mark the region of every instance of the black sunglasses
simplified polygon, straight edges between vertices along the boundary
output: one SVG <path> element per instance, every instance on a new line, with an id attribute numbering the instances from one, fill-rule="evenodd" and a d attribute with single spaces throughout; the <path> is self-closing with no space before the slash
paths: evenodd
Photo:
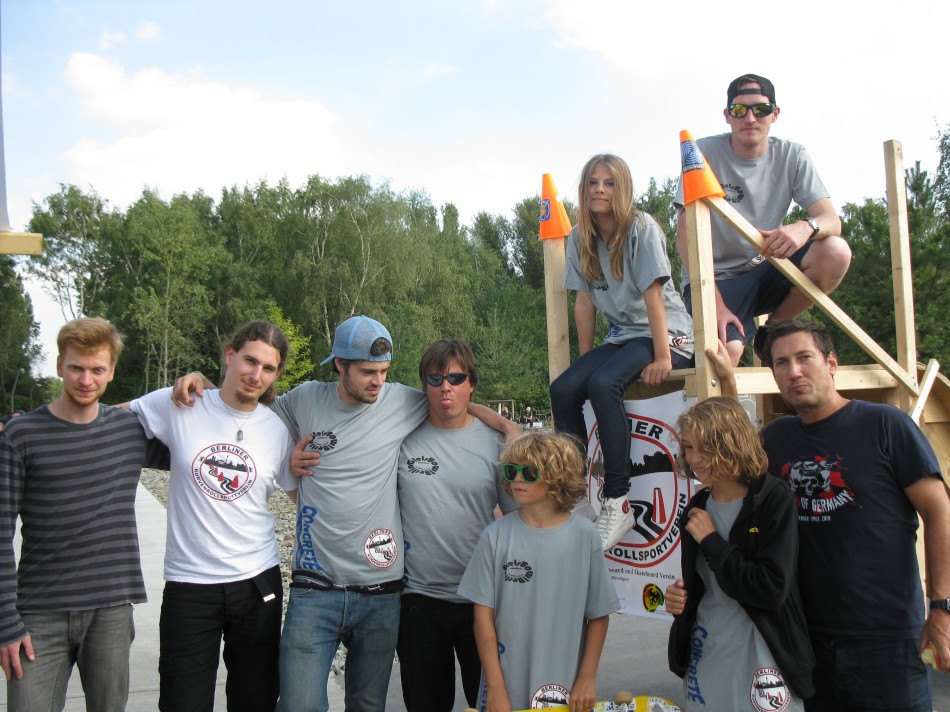
<path id="1" fill-rule="evenodd" d="M 466 381 L 468 377 L 468 373 L 459 372 L 454 373 L 444 374 L 427 374 L 425 377 L 425 381 L 428 385 L 435 386 L 440 386 L 443 381 L 448 381 L 449 385 L 456 386 L 460 385 Z"/>
<path id="2" fill-rule="evenodd" d="M 514 482 L 519 472 L 524 482 L 529 484 L 537 482 L 540 476 L 540 472 L 532 468 L 528 465 L 519 465 L 511 463 L 503 463 L 501 466 L 504 479 L 510 482 Z"/>
<path id="3" fill-rule="evenodd" d="M 733 118 L 744 118 L 750 109 L 756 118 L 760 118 L 768 115 L 772 113 L 776 107 L 771 103 L 760 103 L 749 105 L 738 103 L 729 104 L 728 111 Z"/>

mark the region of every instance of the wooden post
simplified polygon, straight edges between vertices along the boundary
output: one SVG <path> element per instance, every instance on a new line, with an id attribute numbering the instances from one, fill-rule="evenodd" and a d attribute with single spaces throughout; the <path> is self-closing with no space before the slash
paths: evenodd
<path id="1" fill-rule="evenodd" d="M 553 381 L 570 366 L 569 329 L 568 322 L 567 293 L 563 285 L 565 270 L 566 255 L 565 250 L 566 242 L 565 238 L 542 239 L 545 274 L 545 284 L 549 365 L 549 381 Z"/>
<path id="2" fill-rule="evenodd" d="M 894 140 L 884 142 L 886 182 L 886 195 L 889 219 L 897 351 L 897 361 L 907 372 L 916 377 L 917 357 L 909 228 L 908 223 L 905 178 L 901 142 Z M 902 410 L 908 412 L 914 399 L 906 390 L 899 390 L 899 403 Z"/>
<path id="3" fill-rule="evenodd" d="M 709 209 L 704 200 L 698 200 L 685 206 L 685 222 L 687 233 L 692 310 L 694 331 L 696 375 L 695 383 L 696 397 L 702 399 L 721 394 L 720 384 L 705 353 L 706 347 L 718 344 L 718 334 L 716 314 L 715 286 Z"/>
<path id="4" fill-rule="evenodd" d="M 0 254 L 13 254 L 38 255 L 42 253 L 42 243 L 43 235 L 36 233 L 26 233 L 0 232 Z"/>
<path id="5" fill-rule="evenodd" d="M 898 363 L 885 351 L 833 301 L 819 289 L 790 260 L 768 257 L 769 261 L 849 336 L 860 347 L 895 378 L 898 382 L 912 397 L 916 397 L 918 391 L 916 375 L 912 375 Z M 703 199 L 724 218 L 750 243 L 761 250 L 764 241 L 761 233 L 730 205 L 724 199 L 717 197 L 708 197 Z"/>

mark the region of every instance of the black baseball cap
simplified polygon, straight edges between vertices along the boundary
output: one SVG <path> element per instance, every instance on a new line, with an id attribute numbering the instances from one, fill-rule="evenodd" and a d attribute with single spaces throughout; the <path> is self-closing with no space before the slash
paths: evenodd
<path id="1" fill-rule="evenodd" d="M 772 104 L 776 104 L 775 93 L 774 87 L 771 81 L 765 78 L 755 74 L 747 73 L 738 77 L 730 83 L 727 92 L 727 105 L 732 104 L 736 96 L 753 92 L 745 91 L 740 91 L 739 87 L 746 84 L 757 83 L 761 87 L 760 91 L 756 92 L 767 97 Z"/>

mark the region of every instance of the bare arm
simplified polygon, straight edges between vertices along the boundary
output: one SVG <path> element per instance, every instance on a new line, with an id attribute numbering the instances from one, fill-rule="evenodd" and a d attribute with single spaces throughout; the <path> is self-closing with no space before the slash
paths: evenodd
<path id="1" fill-rule="evenodd" d="M 474 625 L 476 642 L 485 681 L 487 693 L 487 706 L 488 712 L 510 712 L 511 708 L 499 659 L 497 636 L 494 623 L 494 609 L 475 603 L 474 608 Z"/>
<path id="2" fill-rule="evenodd" d="M 191 372 L 177 379 L 173 388 L 172 395 L 173 403 L 177 406 L 185 405 L 190 407 L 194 405 L 194 401 L 191 392 L 194 392 L 197 397 L 203 397 L 203 389 L 214 389 L 218 387 L 199 372 Z"/>
<path id="3" fill-rule="evenodd" d="M 588 622 L 583 656 L 570 695 L 570 704 L 571 712 L 583 712 L 593 708 L 597 700 L 596 693 L 596 676 L 600 658 L 608 629 L 609 617 L 604 616 Z"/>
<path id="4" fill-rule="evenodd" d="M 950 598 L 950 501 L 946 487 L 941 479 L 928 475 L 904 490 L 906 494 L 923 521 L 924 531 L 927 590 L 928 597 L 933 600 Z M 921 635 L 920 649 L 924 649 L 932 641 L 940 658 L 940 669 L 945 672 L 950 671 L 950 612 L 939 610 L 930 610 Z"/>
<path id="5" fill-rule="evenodd" d="M 596 319 L 596 310 L 587 292 L 579 291 L 576 293 L 575 310 L 575 321 L 578 337 L 580 356 L 593 349 L 595 321 Z"/>
<path id="6" fill-rule="evenodd" d="M 773 230 L 761 231 L 765 240 L 762 253 L 776 258 L 789 258 L 808 241 L 813 231 L 811 226 L 806 220 L 801 220 L 785 225 Z M 820 230 L 814 239 L 819 240 L 835 235 L 840 235 L 842 227 L 841 222 L 829 197 L 818 200 L 807 208 L 809 215 L 818 222 Z"/>
<path id="7" fill-rule="evenodd" d="M 658 385 L 666 380 L 672 368 L 672 363 L 666 312 L 662 294 L 662 284 L 658 279 L 644 292 L 644 297 L 653 344 L 654 352 L 654 361 L 646 366 L 641 373 L 642 380 L 648 385 L 653 386 Z"/>

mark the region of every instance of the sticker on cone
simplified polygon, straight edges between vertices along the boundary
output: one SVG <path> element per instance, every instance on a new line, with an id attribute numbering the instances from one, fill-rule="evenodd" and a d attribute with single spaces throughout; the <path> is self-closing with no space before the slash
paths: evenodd
<path id="1" fill-rule="evenodd" d="M 716 196 L 721 197 L 725 195 L 718 180 L 709 166 L 689 131 L 683 129 L 680 134 L 682 170 L 682 179 L 684 195 L 684 204 L 689 204 L 702 198 Z"/>
<path id="2" fill-rule="evenodd" d="M 539 222 L 539 239 L 562 238 L 570 233 L 572 226 L 562 202 L 557 197 L 558 193 L 551 174 L 542 174 L 542 189 Z"/>

